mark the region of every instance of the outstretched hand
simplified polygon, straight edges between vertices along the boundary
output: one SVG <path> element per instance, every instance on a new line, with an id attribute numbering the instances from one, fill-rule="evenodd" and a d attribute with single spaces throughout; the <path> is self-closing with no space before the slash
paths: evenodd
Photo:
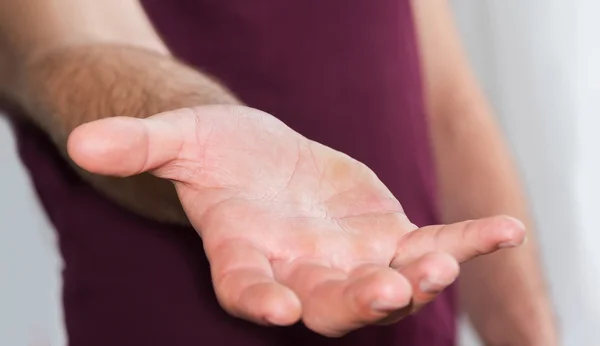
<path id="1" fill-rule="evenodd" d="M 117 176 L 128 176 L 148 172 L 174 182 L 183 206 L 192 224 L 202 238 L 211 267 L 214 287 L 221 306 L 231 314 L 260 324 L 289 325 L 302 320 L 307 327 L 323 335 L 338 336 L 369 324 L 394 322 L 421 308 L 456 279 L 461 262 L 508 247 L 519 246 L 524 240 L 524 226 L 517 220 L 507 217 L 497 217 L 453 224 L 418 228 L 406 217 L 399 202 L 369 168 L 348 156 L 301 136 L 269 114 L 241 106 L 209 106 L 163 113 L 143 120 L 124 117 L 109 118 L 82 125 L 71 134 L 68 146 L 70 156 L 79 166 L 93 173 Z"/>

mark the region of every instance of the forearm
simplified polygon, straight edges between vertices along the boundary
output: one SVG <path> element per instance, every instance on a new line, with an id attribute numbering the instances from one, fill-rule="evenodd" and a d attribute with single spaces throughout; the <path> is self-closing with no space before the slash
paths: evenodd
<path id="1" fill-rule="evenodd" d="M 24 66 L 15 98 L 35 123 L 52 136 L 58 146 L 64 148 L 69 134 L 75 127 L 88 122 L 108 117 L 125 116 L 144 118 L 162 112 L 187 107 L 209 104 L 237 104 L 237 100 L 230 92 L 206 75 L 187 66 L 172 57 L 141 48 L 126 45 L 104 44 L 90 44 L 78 46 L 62 48 L 51 51 L 30 61 Z"/>
<path id="2" fill-rule="evenodd" d="M 207 76 L 188 67 L 174 59 L 151 25 L 138 0 L 73 1 L 69 0 L 49 0 L 41 1 L 0 1 L 0 91 L 3 97 L 17 103 L 29 119 L 47 133 L 68 161 L 66 148 L 68 136 L 74 128 L 84 123 L 103 118 L 117 116 L 145 117 L 173 109 L 218 103 L 238 103 L 231 93 Z M 161 221 L 188 223 L 172 183 L 144 174 L 128 178 L 116 178 L 93 175 L 72 164 L 81 176 L 112 200 L 135 212 Z"/>
<path id="3" fill-rule="evenodd" d="M 17 99 L 27 115 L 51 137 L 67 159 L 66 150 L 67 139 L 71 131 L 80 125 L 94 120 L 116 116 L 146 117 L 165 111 L 208 104 L 229 104 L 238 102 L 227 90 L 206 76 L 182 64 L 171 57 L 141 48 L 110 44 L 93 44 L 53 50 L 31 62 L 24 68 Z M 187 219 L 172 184 L 148 174 L 125 178 L 116 178 L 92 175 L 73 165 L 82 177 L 111 199 L 134 212 L 160 221 L 186 223 Z"/>
<path id="4" fill-rule="evenodd" d="M 537 257 L 536 241 L 531 229 L 533 225 L 527 209 L 527 205 L 518 175 L 498 127 L 469 67 L 460 43 L 448 0 L 431 0 L 427 1 L 413 1 L 423 60 L 424 81 L 440 195 L 440 209 L 444 223 L 499 214 L 508 214 L 523 220 L 530 230 L 528 243 L 521 247 L 476 259 L 463 266 L 460 282 L 462 302 L 483 339 L 490 345 L 552 345 L 554 340 L 554 321 Z"/>
<path id="5" fill-rule="evenodd" d="M 432 130 L 438 171 L 443 222 L 452 222 L 499 214 L 508 214 L 523 220 L 531 231 L 533 226 L 527 208 L 516 170 L 488 108 L 477 90 L 464 87 L 460 92 L 446 102 L 446 107 L 436 110 L 447 114 L 437 116 L 455 120 L 450 122 L 432 123 Z M 460 283 L 461 301 L 478 331 L 486 343 L 492 345 L 552 345 L 555 337 L 553 316 L 538 259 L 536 242 L 533 232 L 529 231 L 529 241 L 523 246 L 476 259 L 463 265 Z"/>

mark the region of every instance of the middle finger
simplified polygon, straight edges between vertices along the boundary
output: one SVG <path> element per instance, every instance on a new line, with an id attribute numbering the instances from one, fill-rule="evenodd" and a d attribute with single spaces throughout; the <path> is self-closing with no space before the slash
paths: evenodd
<path id="1" fill-rule="evenodd" d="M 341 336 L 352 330 L 374 323 L 396 312 L 409 304 L 411 300 L 412 290 L 409 281 L 395 270 L 386 266 L 368 264 L 347 272 L 327 266 L 323 263 L 304 261 L 285 265 L 274 265 L 274 271 L 277 280 L 294 291 L 301 300 L 303 314 L 302 319 L 308 328 L 327 336 Z"/>

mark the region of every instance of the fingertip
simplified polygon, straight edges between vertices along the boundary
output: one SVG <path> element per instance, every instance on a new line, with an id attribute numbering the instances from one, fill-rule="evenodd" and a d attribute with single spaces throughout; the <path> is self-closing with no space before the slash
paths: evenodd
<path id="1" fill-rule="evenodd" d="M 419 290 L 427 294 L 436 294 L 442 291 L 446 287 L 452 284 L 458 276 L 460 271 L 460 267 L 456 259 L 449 254 L 438 252 L 425 255 L 420 261 L 421 270 L 425 275 L 419 280 Z"/>
<path id="2" fill-rule="evenodd" d="M 511 222 L 515 226 L 520 229 L 525 230 L 526 228 L 525 224 L 520 220 L 514 217 L 507 215 L 503 215 L 505 216 L 499 216 L 504 218 L 509 222 Z"/>
<path id="3" fill-rule="evenodd" d="M 85 153 L 89 150 L 86 147 L 86 139 L 87 127 L 87 123 L 76 128 L 72 131 L 68 137 L 67 142 L 67 152 L 70 158 L 77 164 L 81 166 L 85 166 L 87 154 Z"/>
<path id="4" fill-rule="evenodd" d="M 382 312 L 387 313 L 401 309 L 409 305 L 412 299 L 413 292 L 410 282 L 401 274 L 390 268 L 384 268 L 386 269 L 375 273 L 366 278 L 362 292 L 363 296 L 361 300 L 370 301 L 370 308 L 375 311 L 380 313 Z"/>
<path id="5" fill-rule="evenodd" d="M 264 277 L 265 281 L 256 283 L 245 288 L 242 292 L 238 299 L 229 299 L 224 308 L 234 315 L 253 321 L 260 324 L 284 326 L 292 325 L 300 320 L 302 312 L 302 307 L 300 301 L 293 291 L 282 285 Z"/>
<path id="6" fill-rule="evenodd" d="M 302 313 L 302 307 L 299 298 L 290 290 L 281 285 L 278 289 L 279 293 L 272 295 L 268 302 L 265 303 L 266 307 L 266 311 L 264 314 L 264 320 L 271 325 L 283 326 L 287 326 L 295 324 L 301 319 Z"/>
<path id="7" fill-rule="evenodd" d="M 500 249 L 516 247 L 524 244 L 527 240 L 526 233 L 526 227 L 522 221 L 513 217 L 505 215 L 493 217 L 493 223 L 500 233 L 497 242 Z"/>
<path id="8" fill-rule="evenodd" d="M 136 149 L 145 148 L 146 133 L 140 119 L 125 117 L 113 117 L 115 118 L 104 119 L 84 124 L 72 131 L 67 141 L 67 151 L 70 158 L 82 168 L 93 173 L 107 175 L 125 176 L 134 174 L 144 163 L 146 152 Z"/>
<path id="9" fill-rule="evenodd" d="M 390 301 L 395 302 L 396 306 L 396 309 L 405 307 L 410 304 L 413 296 L 413 290 L 411 285 L 407 278 L 406 278 L 398 272 L 394 277 L 386 283 L 381 285 L 380 298 Z"/>

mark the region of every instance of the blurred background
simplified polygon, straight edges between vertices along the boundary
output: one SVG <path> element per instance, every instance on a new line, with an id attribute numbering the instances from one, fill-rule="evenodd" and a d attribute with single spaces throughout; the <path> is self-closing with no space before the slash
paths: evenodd
<path id="1" fill-rule="evenodd" d="M 592 0 L 563 1 L 559 0 L 453 0 L 457 21 L 473 66 L 493 107 L 520 167 L 537 223 L 545 269 L 563 333 L 563 344 L 568 346 L 591 345 L 600 326 L 600 252 L 596 250 L 600 243 L 600 234 L 596 217 L 600 210 L 600 49 L 598 43 L 600 2 Z M 462 346 L 478 345 L 468 333 L 464 333 Z"/>
<path id="2" fill-rule="evenodd" d="M 600 52 L 598 41 L 600 2 L 593 0 L 452 0 L 460 29 L 473 66 L 498 118 L 520 167 L 537 222 L 544 266 L 561 325 L 564 346 L 590 345 L 600 325 L 600 251 L 595 251 L 595 246 L 600 246 L 600 234 L 595 217 L 600 211 Z M 50 345 L 65 345 L 60 306 L 60 260 L 51 228 L 39 206 L 24 170 L 16 156 L 13 138 L 5 121 L 0 118 L 0 252 L 0 345 L 15 346 L 42 345 L 37 341 L 50 340 Z M 480 345 L 463 318 L 460 346 Z"/>

